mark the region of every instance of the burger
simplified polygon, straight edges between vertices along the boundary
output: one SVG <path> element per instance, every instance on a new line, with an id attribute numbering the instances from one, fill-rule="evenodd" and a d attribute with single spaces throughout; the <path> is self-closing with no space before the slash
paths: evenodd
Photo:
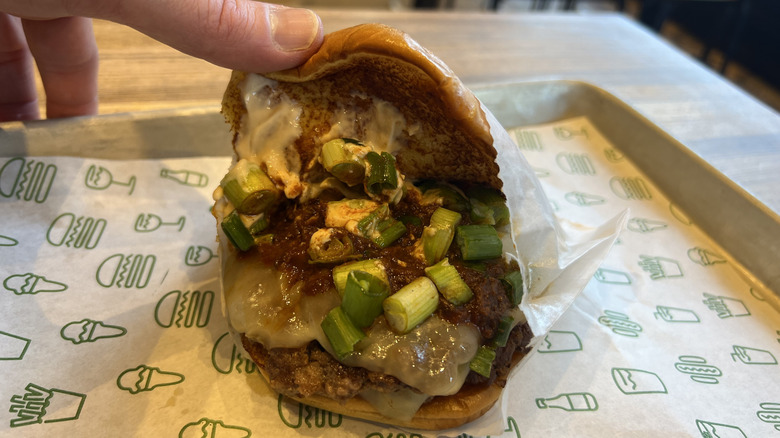
<path id="1" fill-rule="evenodd" d="M 513 242 L 513 212 L 500 174 L 493 134 L 497 128 L 479 102 L 446 65 L 404 33 L 384 25 L 366 24 L 328 34 L 318 52 L 298 68 L 266 74 L 233 72 L 224 97 L 222 111 L 233 132 L 234 161 L 214 194 L 220 254 L 224 305 L 231 331 L 274 391 L 306 404 L 361 419 L 420 429 L 443 429 L 456 427 L 479 418 L 497 402 L 511 370 L 528 351 L 532 333 L 519 306 L 527 289 L 527 270 Z"/>

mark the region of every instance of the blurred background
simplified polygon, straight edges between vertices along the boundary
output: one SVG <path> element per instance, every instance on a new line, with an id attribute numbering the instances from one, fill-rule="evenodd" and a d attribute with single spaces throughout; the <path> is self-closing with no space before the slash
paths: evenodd
<path id="1" fill-rule="evenodd" d="M 584 13 L 604 11 L 616 11 L 634 19 L 725 77 L 775 110 L 780 110 L 780 0 L 270 0 L 284 5 L 313 8 L 376 8 L 396 10 L 433 9 L 460 11 L 480 11 L 503 14 L 531 11 L 541 13 Z"/>

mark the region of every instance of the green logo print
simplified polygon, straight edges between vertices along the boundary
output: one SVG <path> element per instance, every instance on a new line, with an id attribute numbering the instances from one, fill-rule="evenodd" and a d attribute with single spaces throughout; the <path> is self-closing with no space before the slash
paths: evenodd
<path id="1" fill-rule="evenodd" d="M 194 326 L 199 328 L 206 327 L 209 323 L 215 295 L 213 291 L 190 291 L 182 292 L 178 290 L 174 290 L 164 295 L 158 302 L 155 309 L 155 320 L 160 327 L 169 328 L 175 325 L 177 328 L 189 328 Z"/>
<path id="2" fill-rule="evenodd" d="M 584 175 L 589 176 L 596 175 L 596 170 L 588 154 L 583 153 L 583 154 L 564 152 L 562 152 L 556 155 L 556 162 L 561 169 L 565 172 L 572 175 Z"/>
<path id="3" fill-rule="evenodd" d="M 126 334 L 127 330 L 123 327 L 106 324 L 101 321 L 97 321 L 85 318 L 79 321 L 73 321 L 63 326 L 60 332 L 62 339 L 67 340 L 75 344 L 90 343 L 102 339 L 120 337 Z"/>
<path id="4" fill-rule="evenodd" d="M 680 278 L 684 276 L 680 264 L 675 260 L 663 257 L 656 256 L 640 255 L 639 265 L 645 272 L 649 273 L 652 280 L 657 280 L 669 278 Z"/>
<path id="5" fill-rule="evenodd" d="M 560 140 L 570 140 L 577 136 L 582 136 L 587 139 L 589 136 L 587 131 L 584 127 L 578 130 L 571 128 L 562 126 L 553 128 L 553 131 L 556 137 Z"/>
<path id="6" fill-rule="evenodd" d="M 703 438 L 748 438 L 740 428 L 735 426 L 700 420 L 696 419 L 696 424 Z"/>
<path id="7" fill-rule="evenodd" d="M 147 366 L 142 364 L 135 368 L 127 369 L 120 374 L 117 379 L 117 385 L 120 389 L 125 390 L 133 394 L 137 394 L 141 392 L 151 391 L 159 387 L 175 385 L 181 383 L 185 378 L 182 374 L 166 371 L 162 371 L 160 368 Z"/>
<path id="8" fill-rule="evenodd" d="M 56 247 L 64 245 L 70 248 L 77 248 L 94 249 L 98 244 L 105 230 L 107 223 L 105 219 L 82 216 L 77 217 L 72 213 L 63 213 L 56 218 L 51 224 L 47 232 L 46 237 L 47 241 L 52 245 Z"/>
<path id="9" fill-rule="evenodd" d="M 251 437 L 252 433 L 250 429 L 241 426 L 227 425 L 222 420 L 214 420 L 202 417 L 199 421 L 186 424 L 179 432 L 179 438 L 215 438 L 219 437 L 232 438 L 247 438 Z"/>
<path id="10" fill-rule="evenodd" d="M 598 268 L 593 277 L 598 281 L 602 283 L 620 285 L 628 285 L 632 284 L 632 280 L 629 274 L 625 272 L 603 268 Z"/>
<path id="11" fill-rule="evenodd" d="M 519 149 L 527 151 L 539 151 L 543 150 L 543 145 L 539 136 L 537 132 L 524 130 L 514 131 L 513 134 L 514 139 Z"/>
<path id="12" fill-rule="evenodd" d="M 755 412 L 760 420 L 766 423 L 773 424 L 776 430 L 780 431 L 780 403 L 775 403 L 765 402 L 760 404 L 761 410 Z"/>
<path id="13" fill-rule="evenodd" d="M 537 351 L 540 353 L 557 353 L 578 351 L 582 351 L 582 344 L 580 339 L 575 332 L 567 331 L 561 331 L 551 330 L 540 343 Z"/>
<path id="14" fill-rule="evenodd" d="M 723 257 L 716 253 L 706 249 L 698 247 L 694 247 L 689 249 L 687 253 L 690 260 L 694 262 L 703 266 L 709 266 L 717 264 L 725 263 L 728 261 Z"/>
<path id="15" fill-rule="evenodd" d="M 733 348 L 732 359 L 735 361 L 739 360 L 748 365 L 778 365 L 778 360 L 774 357 L 772 353 L 766 350 L 742 346 L 734 345 Z"/>
<path id="16" fill-rule="evenodd" d="M 160 175 L 163 178 L 178 182 L 180 184 L 192 187 L 206 187 L 208 184 L 208 176 L 199 172 L 188 170 L 176 170 L 162 169 Z"/>
<path id="17" fill-rule="evenodd" d="M 0 331 L 0 361 L 9 360 L 22 360 L 30 344 L 31 340 L 20 336 L 5 332 Z"/>
<path id="18" fill-rule="evenodd" d="M 134 226 L 134 230 L 137 232 L 151 232 L 156 230 L 163 226 L 167 226 L 178 227 L 178 231 L 181 232 L 185 223 L 185 216 L 180 216 L 177 222 L 164 222 L 161 217 L 155 214 L 148 214 L 140 213 L 136 219 Z"/>
<path id="19" fill-rule="evenodd" d="M 694 311 L 686 309 L 658 305 L 654 314 L 656 318 L 667 322 L 680 323 L 696 323 L 700 322 L 700 318 Z"/>
<path id="20" fill-rule="evenodd" d="M 305 424 L 307 428 L 325 428 L 323 427 L 337 428 L 341 426 L 343 418 L 341 414 L 335 414 L 329 411 L 313 407 L 288 399 L 279 393 L 277 404 L 278 414 L 283 423 L 290 428 L 296 429 L 300 428 Z"/>
<path id="21" fill-rule="evenodd" d="M 627 395 L 642 394 L 667 393 L 666 386 L 657 374 L 644 370 L 624 368 L 612 368 L 611 372 L 613 380 L 622 393 Z"/>
<path id="22" fill-rule="evenodd" d="M 17 295 L 44 293 L 53 292 L 61 292 L 67 290 L 67 285 L 58 281 L 49 280 L 44 276 L 32 273 L 10 275 L 2 282 L 5 288 Z"/>
<path id="23" fill-rule="evenodd" d="M 34 160 L 27 161 L 22 157 L 16 157 L 6 162 L 0 169 L 0 196 L 7 198 L 15 197 L 20 200 L 42 203 L 46 201 L 52 187 L 57 170 L 57 166 Z"/>
<path id="24" fill-rule="evenodd" d="M 227 331 L 217 339 L 212 350 L 212 364 L 217 371 L 222 374 L 229 374 L 234 371 L 238 373 L 251 374 L 257 370 L 256 364 L 252 361 L 245 358 L 240 354 L 236 345 Z"/>
<path id="25" fill-rule="evenodd" d="M 722 296 L 716 296 L 708 293 L 704 293 L 704 298 L 703 303 L 706 304 L 709 309 L 715 312 L 720 319 L 735 317 L 748 316 L 752 314 L 750 312 L 741 300 Z"/>
<path id="26" fill-rule="evenodd" d="M 671 215 L 681 223 L 689 226 L 693 224 L 693 222 L 677 205 L 670 203 L 669 208 Z"/>
<path id="27" fill-rule="evenodd" d="M 123 182 L 117 181 L 109 170 L 101 166 L 91 165 L 87 171 L 85 179 L 85 187 L 95 190 L 106 190 L 112 185 L 123 186 L 128 188 L 128 195 L 132 195 L 135 187 L 136 180 L 136 176 L 131 176 L 127 182 Z"/>
<path id="28" fill-rule="evenodd" d="M 15 239 L 11 237 L 3 235 L 0 235 L 0 247 L 9 247 L 16 246 L 19 242 Z"/>
<path id="29" fill-rule="evenodd" d="M 604 315 L 598 318 L 599 323 L 611 329 L 616 334 L 629 337 L 638 337 L 640 332 L 642 332 L 642 327 L 638 324 L 630 320 L 628 316 L 622 313 L 610 310 L 605 310 Z"/>
<path id="30" fill-rule="evenodd" d="M 418 433 L 411 433 L 407 434 L 402 432 L 400 433 L 396 433 L 390 432 L 386 435 L 382 432 L 373 432 L 365 436 L 368 438 L 424 438 L 424 436 Z M 458 436 L 455 438 L 463 438 L 467 436 L 464 434 Z"/>
<path id="31" fill-rule="evenodd" d="M 636 218 L 632 218 L 628 221 L 627 225 L 627 229 L 631 231 L 644 234 L 659 231 L 667 228 L 668 224 L 662 221 L 643 218 L 638 217 Z"/>
<path id="32" fill-rule="evenodd" d="M 106 288 L 114 287 L 123 288 L 144 288 L 149 284 L 154 268 L 156 261 L 156 256 L 152 255 L 132 254 L 123 254 L 119 253 L 110 256 L 103 261 L 99 266 L 96 272 L 96 280 L 98 284 Z"/>
<path id="33" fill-rule="evenodd" d="M 722 376 L 721 370 L 715 366 L 707 364 L 707 361 L 702 357 L 690 355 L 685 355 L 678 358 L 679 362 L 675 363 L 675 368 L 680 372 L 690 375 L 691 380 L 699 383 L 712 384 L 719 384 L 718 377 Z"/>
<path id="34" fill-rule="evenodd" d="M 210 248 L 203 246 L 193 246 L 188 247 L 185 253 L 184 263 L 188 266 L 200 266 L 204 265 L 216 257 L 214 253 Z"/>
<path id="35" fill-rule="evenodd" d="M 598 404 L 595 396 L 589 393 L 579 392 L 581 393 L 563 393 L 548 399 L 542 398 L 536 398 L 536 404 L 539 409 L 544 409 L 553 408 L 571 412 L 582 411 L 594 411 L 598 410 Z"/>
<path id="36" fill-rule="evenodd" d="M 25 393 L 11 396 L 11 404 L 9 412 L 17 415 L 9 421 L 12 428 L 36 424 L 69 421 L 78 419 L 87 395 L 53 388 L 48 389 L 30 382 L 25 388 Z"/>
<path id="37" fill-rule="evenodd" d="M 604 154 L 607 160 L 612 163 L 617 163 L 622 162 L 625 158 L 623 153 L 613 148 L 604 148 Z"/>
<path id="38" fill-rule="evenodd" d="M 626 200 L 650 200 L 653 198 L 649 188 L 642 178 L 638 177 L 614 177 L 610 179 L 609 185 L 614 194 L 620 198 Z"/>
<path id="39" fill-rule="evenodd" d="M 507 422 L 507 427 L 499 437 L 504 437 L 508 432 L 510 438 L 520 438 L 520 434 L 518 426 L 516 421 L 513 417 L 509 416 Z M 383 438 L 385 437 L 382 433 L 376 432 L 372 434 L 367 436 L 366 438 L 372 437 Z M 475 436 L 464 433 L 457 436 L 456 438 L 475 438 Z M 418 434 L 410 434 L 408 438 L 425 438 Z M 395 438 L 405 438 L 405 434 L 396 434 Z M 394 438 L 393 433 L 389 433 L 386 438 Z M 484 438 L 489 438 L 493 437 L 492 435 L 488 435 Z"/>
<path id="40" fill-rule="evenodd" d="M 565 193 L 564 197 L 568 202 L 574 205 L 584 207 L 588 207 L 602 204 L 606 203 L 606 199 L 598 195 L 576 191 Z"/>

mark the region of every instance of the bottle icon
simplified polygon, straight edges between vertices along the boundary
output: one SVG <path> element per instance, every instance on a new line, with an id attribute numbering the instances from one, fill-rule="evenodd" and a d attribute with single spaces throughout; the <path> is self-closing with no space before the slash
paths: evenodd
<path id="1" fill-rule="evenodd" d="M 134 226 L 134 230 L 137 232 L 151 232 L 156 230 L 163 226 L 169 226 L 178 227 L 178 231 L 181 232 L 185 223 L 185 216 L 180 216 L 177 222 L 164 222 L 161 217 L 155 214 L 148 213 L 148 214 L 140 213 L 136 219 Z"/>
<path id="2" fill-rule="evenodd" d="M 573 412 L 576 411 L 596 411 L 598 408 L 598 404 L 596 398 L 592 394 L 583 392 L 579 393 L 564 393 L 548 399 L 542 398 L 536 398 L 536 404 L 539 409 L 555 408 Z"/>
<path id="3" fill-rule="evenodd" d="M 663 257 L 655 256 L 640 255 L 639 265 L 645 272 L 649 273 L 652 280 L 658 280 L 668 278 L 679 278 L 684 276 L 680 265 L 677 261 Z"/>
<path id="4" fill-rule="evenodd" d="M 698 323 L 700 320 L 697 314 L 691 310 L 672 307 L 657 305 L 654 315 L 657 319 L 661 319 L 667 322 L 682 323 Z"/>
<path id="5" fill-rule="evenodd" d="M 129 191 L 128 195 L 132 195 L 135 187 L 136 180 L 135 176 L 131 176 L 127 182 L 122 182 L 114 180 L 112 173 L 107 169 L 101 166 L 91 165 L 87 171 L 85 179 L 85 187 L 95 190 L 106 190 L 112 185 L 116 185 L 129 187 Z"/>
<path id="6" fill-rule="evenodd" d="M 163 178 L 169 179 L 190 187 L 206 187 L 208 184 L 208 176 L 199 172 L 187 170 L 178 170 L 162 169 L 160 175 Z"/>

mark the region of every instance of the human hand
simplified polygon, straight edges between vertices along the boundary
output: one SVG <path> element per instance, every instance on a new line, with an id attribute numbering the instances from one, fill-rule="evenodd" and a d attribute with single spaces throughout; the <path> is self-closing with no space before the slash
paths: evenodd
<path id="1" fill-rule="evenodd" d="M 52 118 L 97 114 L 97 90 L 98 53 L 90 18 L 99 18 L 130 26 L 185 53 L 227 68 L 261 73 L 293 67 L 305 61 L 321 44 L 323 34 L 321 21 L 312 11 L 285 7 L 248 0 L 127 0 L 119 1 L 97 0 L 0 0 L 0 121 L 38 119 L 39 115 L 34 77 L 33 60 L 37 63 L 46 96 L 46 116 Z"/>

